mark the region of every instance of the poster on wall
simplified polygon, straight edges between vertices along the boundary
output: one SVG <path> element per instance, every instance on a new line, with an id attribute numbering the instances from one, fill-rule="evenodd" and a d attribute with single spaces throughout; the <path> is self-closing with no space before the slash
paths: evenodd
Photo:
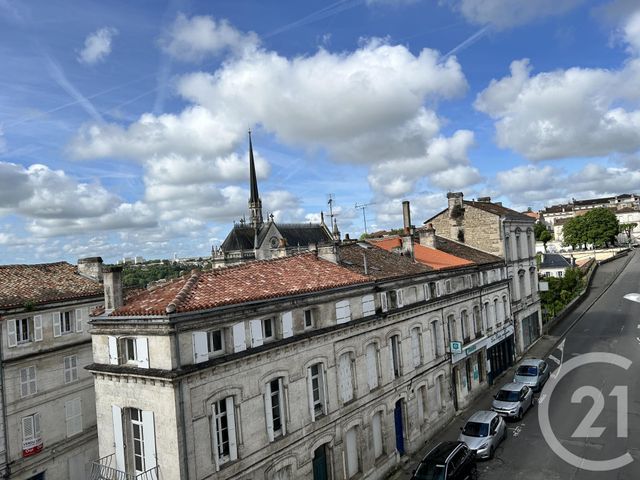
<path id="1" fill-rule="evenodd" d="M 34 438 L 36 439 L 25 440 L 23 443 L 23 449 L 22 454 L 23 458 L 29 457 L 35 455 L 39 453 L 43 450 L 43 442 L 41 438 Z"/>

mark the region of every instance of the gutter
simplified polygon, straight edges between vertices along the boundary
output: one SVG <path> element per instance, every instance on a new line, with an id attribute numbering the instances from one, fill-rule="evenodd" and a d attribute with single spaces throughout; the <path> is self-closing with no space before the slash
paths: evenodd
<path id="1" fill-rule="evenodd" d="M 3 478 L 9 478 L 10 473 L 9 468 L 9 462 L 10 454 L 9 456 L 10 444 L 8 435 L 7 420 L 6 397 L 5 365 L 3 357 L 4 354 L 3 349 L 3 342 L 2 333 L 0 330 L 0 387 L 2 391 L 2 411 L 3 425 L 3 433 L 5 441 L 5 453 L 4 457 L 5 465 L 5 472 L 3 472 Z"/>

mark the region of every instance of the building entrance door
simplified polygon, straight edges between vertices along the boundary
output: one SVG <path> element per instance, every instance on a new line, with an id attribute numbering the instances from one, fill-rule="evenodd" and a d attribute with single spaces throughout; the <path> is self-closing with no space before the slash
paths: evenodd
<path id="1" fill-rule="evenodd" d="M 314 451 L 313 462 L 313 480 L 329 480 L 328 474 L 327 461 L 326 444 L 323 444 Z"/>
<path id="2" fill-rule="evenodd" d="M 404 442 L 403 425 L 403 421 L 402 400 L 398 400 L 395 405 L 394 414 L 395 425 L 396 441 L 396 450 L 401 454 L 399 455 L 404 455 L 405 451 Z"/>

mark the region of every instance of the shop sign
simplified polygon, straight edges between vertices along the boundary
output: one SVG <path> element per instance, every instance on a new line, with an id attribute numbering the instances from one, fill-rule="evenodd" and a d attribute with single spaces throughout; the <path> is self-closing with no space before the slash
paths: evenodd
<path id="1" fill-rule="evenodd" d="M 450 349 L 452 354 L 461 354 L 462 352 L 462 342 L 456 341 L 451 341 L 450 344 Z"/>
<path id="2" fill-rule="evenodd" d="M 473 345 L 465 349 L 465 353 L 466 355 L 470 355 L 472 353 L 476 351 L 476 345 Z"/>
<path id="3" fill-rule="evenodd" d="M 489 338 L 488 346 L 492 346 L 496 344 L 505 339 L 514 333 L 514 329 L 513 325 L 509 325 L 504 328 Z"/>

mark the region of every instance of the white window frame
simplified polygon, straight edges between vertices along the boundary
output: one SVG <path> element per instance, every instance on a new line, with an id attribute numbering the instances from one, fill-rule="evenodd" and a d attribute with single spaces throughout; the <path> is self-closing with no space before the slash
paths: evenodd
<path id="1" fill-rule="evenodd" d="M 402 359 L 401 342 L 400 337 L 397 333 L 389 338 L 390 364 L 391 372 L 391 378 L 394 379 L 400 378 L 402 375 Z"/>
<path id="2" fill-rule="evenodd" d="M 72 315 L 73 311 L 62 311 L 60 317 L 60 329 L 61 335 L 66 335 L 74 332 L 74 323 L 75 319 Z"/>
<path id="3" fill-rule="evenodd" d="M 67 438 L 71 437 L 80 433 L 83 431 L 82 416 L 82 405 L 81 398 L 79 397 L 65 402 L 65 417 L 67 432 Z"/>
<path id="4" fill-rule="evenodd" d="M 310 366 L 307 370 L 307 382 L 309 405 L 311 420 L 313 422 L 320 416 L 327 414 L 327 390 L 325 369 L 323 363 L 317 363 Z"/>
<path id="5" fill-rule="evenodd" d="M 78 380 L 77 355 L 72 355 L 66 356 L 63 359 L 64 383 L 66 384 L 74 382 Z"/>
<path id="6" fill-rule="evenodd" d="M 286 435 L 286 411 L 285 404 L 286 400 L 284 384 L 282 377 L 278 377 L 267 382 L 264 395 L 265 415 L 267 430 L 267 435 L 270 442 L 272 442 L 276 439 Z M 280 424 L 280 428 L 276 429 L 274 424 L 273 409 L 273 399 L 277 396 L 278 400 L 278 412 Z M 272 391 L 272 385 L 277 382 L 277 388 L 276 392 Z"/>
<path id="7" fill-rule="evenodd" d="M 224 329 L 216 329 L 214 330 L 207 331 L 207 351 L 209 356 L 213 357 L 225 354 L 225 342 Z M 220 340 L 220 348 L 216 350 L 215 346 L 214 337 L 219 332 Z"/>
<path id="8" fill-rule="evenodd" d="M 17 343 L 19 345 L 28 343 L 32 341 L 32 336 L 31 332 L 32 328 L 31 319 L 28 317 L 23 317 L 25 318 L 15 319 Z"/>
<path id="9" fill-rule="evenodd" d="M 23 446 L 23 451 L 27 448 L 32 447 L 39 443 L 41 436 L 40 418 L 41 419 L 40 413 L 34 413 L 34 414 L 27 416 L 21 418 Z"/>
<path id="10" fill-rule="evenodd" d="M 362 309 L 363 317 L 367 317 L 370 316 L 375 315 L 375 297 L 373 294 L 369 294 L 362 297 Z"/>
<path id="11" fill-rule="evenodd" d="M 217 472 L 221 465 L 234 461 L 238 459 L 236 414 L 233 395 L 217 401 L 212 404 L 212 432 L 214 460 Z M 221 445 L 224 440 L 223 436 L 224 434 L 223 423 L 226 423 L 227 448 L 223 450 Z"/>
<path id="12" fill-rule="evenodd" d="M 20 375 L 21 397 L 22 398 L 28 397 L 37 393 L 37 373 L 35 365 L 31 365 L 20 369 Z"/>
<path id="13" fill-rule="evenodd" d="M 276 337 L 275 336 L 275 323 L 273 317 L 269 317 L 261 319 L 262 334 L 263 342 L 273 341 Z M 269 333 L 269 335 L 266 334 Z"/>

